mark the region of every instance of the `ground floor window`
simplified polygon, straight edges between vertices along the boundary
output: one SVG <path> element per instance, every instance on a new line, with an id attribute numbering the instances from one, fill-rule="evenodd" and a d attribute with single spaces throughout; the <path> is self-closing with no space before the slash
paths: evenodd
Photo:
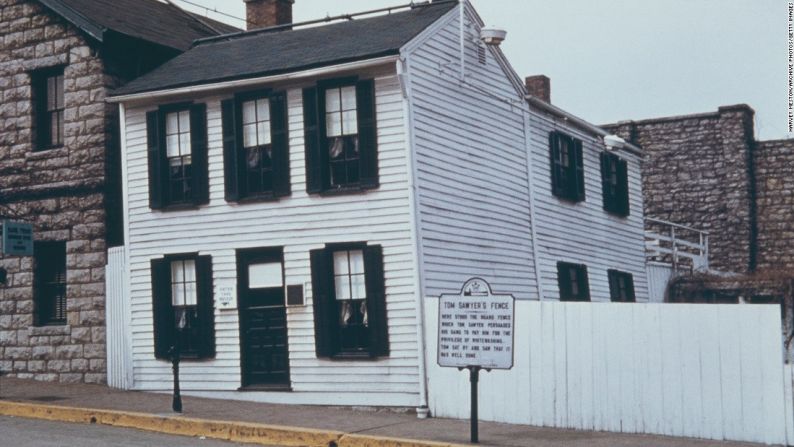
<path id="1" fill-rule="evenodd" d="M 193 253 L 183 255 L 172 255 L 151 261 L 153 310 L 155 353 L 156 358 L 165 359 L 171 358 L 173 348 L 178 344 L 181 356 L 185 358 L 213 358 L 215 353 L 214 312 L 212 281 L 212 262 L 210 256 L 200 256 Z"/>
<path id="2" fill-rule="evenodd" d="M 633 281 L 633 274 L 623 272 L 616 270 L 608 270 L 608 274 L 610 290 L 611 301 L 616 302 L 635 302 L 636 300 Z"/>
<path id="3" fill-rule="evenodd" d="M 62 241 L 35 241 L 34 246 L 34 321 L 37 326 L 56 325 L 63 325 L 67 323 L 66 284 L 66 243 Z"/>
<path id="4" fill-rule="evenodd" d="M 388 355 L 388 331 L 386 315 L 382 247 L 363 243 L 350 244 L 329 244 L 325 248 L 311 251 L 312 281 L 316 347 L 318 357 L 371 357 Z"/>
<path id="5" fill-rule="evenodd" d="M 562 262 L 557 262 L 558 278 L 558 282 L 561 301 L 590 301 L 590 296 L 588 280 L 587 269 L 585 265 Z"/>

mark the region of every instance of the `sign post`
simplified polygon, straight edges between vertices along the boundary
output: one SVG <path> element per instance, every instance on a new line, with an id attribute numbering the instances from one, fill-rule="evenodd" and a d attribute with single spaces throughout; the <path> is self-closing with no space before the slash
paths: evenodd
<path id="1" fill-rule="evenodd" d="M 483 278 L 474 278 L 467 280 L 458 294 L 442 294 L 439 301 L 438 342 L 438 364 L 442 367 L 455 367 L 461 370 L 465 369 L 469 370 L 471 389 L 471 443 L 478 443 L 478 386 L 480 370 L 509 369 L 513 367 L 514 317 L 514 296 L 507 294 L 493 294 L 490 286 Z"/>

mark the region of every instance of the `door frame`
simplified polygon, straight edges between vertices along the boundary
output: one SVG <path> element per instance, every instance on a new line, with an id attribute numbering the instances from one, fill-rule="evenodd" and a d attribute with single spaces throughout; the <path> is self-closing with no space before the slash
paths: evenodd
<path id="1" fill-rule="evenodd" d="M 284 264 L 284 246 L 266 247 L 243 248 L 235 250 L 237 291 L 238 325 L 240 357 L 240 384 L 239 391 L 291 391 L 291 374 L 289 362 L 289 340 L 286 316 L 287 309 L 286 302 L 286 278 Z M 278 252 L 281 265 L 282 281 L 282 288 L 285 294 L 284 300 L 281 304 L 284 310 L 285 322 L 286 352 L 286 372 L 287 378 L 286 382 L 277 384 L 246 384 L 245 361 L 245 352 L 244 343 L 246 339 L 244 332 L 244 319 L 243 314 L 247 307 L 242 295 L 244 290 L 248 291 L 248 284 L 244 284 L 243 278 L 250 279 L 243 269 L 247 269 L 251 262 L 256 262 L 256 258 L 266 258 L 275 259 L 275 252 Z"/>

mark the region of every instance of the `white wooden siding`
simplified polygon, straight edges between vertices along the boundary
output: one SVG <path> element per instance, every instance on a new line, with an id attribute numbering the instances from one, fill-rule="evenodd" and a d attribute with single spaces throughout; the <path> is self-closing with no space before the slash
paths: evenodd
<path id="1" fill-rule="evenodd" d="M 781 348 L 780 307 L 773 305 L 731 305 L 632 303 L 572 303 L 516 301 L 516 324 L 514 368 L 480 373 L 479 417 L 483 420 L 585 430 L 645 433 L 790 445 L 792 440 L 791 369 L 785 377 Z M 426 299 L 429 401 L 431 414 L 436 417 L 469 418 L 469 405 L 460 403 L 469 390 L 468 374 L 453 368 L 441 368 L 436 364 L 437 342 L 432 335 L 437 329 L 438 299 Z"/>
<path id="2" fill-rule="evenodd" d="M 561 261 L 587 265 L 587 270 L 592 301 L 608 301 L 610 297 L 607 270 L 614 269 L 633 274 L 637 301 L 648 301 L 648 286 L 645 265 L 643 207 L 639 157 L 622 151 L 619 155 L 627 160 L 630 203 L 630 216 L 623 218 L 604 212 L 603 205 L 600 164 L 600 154 L 604 149 L 602 137 L 586 133 L 558 118 L 532 108 L 530 116 L 530 150 L 532 155 L 533 177 L 533 196 L 535 200 L 541 282 L 545 299 L 559 299 L 556 262 Z M 556 129 L 583 141 L 583 152 L 586 201 L 572 204 L 553 196 L 551 189 L 551 174 L 549 150 L 549 133 Z"/>
<path id="3" fill-rule="evenodd" d="M 404 117 L 399 84 L 392 67 L 376 76 L 376 100 L 378 129 L 380 188 L 366 193 L 329 197 L 308 196 L 305 190 L 304 137 L 301 84 L 288 86 L 291 196 L 272 203 L 229 204 L 224 199 L 220 101 L 228 96 L 193 98 L 207 104 L 209 149 L 210 204 L 197 210 L 172 212 L 152 212 L 148 204 L 145 112 L 153 107 L 128 107 L 126 117 L 126 162 L 129 172 L 129 239 L 132 346 L 136 390 L 169 390 L 171 386 L 171 367 L 169 362 L 154 360 L 153 345 L 150 260 L 165 254 L 197 251 L 212 256 L 214 281 L 236 278 L 235 249 L 253 247 L 283 247 L 286 284 L 306 284 L 307 306 L 288 308 L 288 332 L 292 393 L 229 393 L 225 396 L 247 399 L 313 403 L 396 405 L 417 405 L 420 379 L 418 369 L 417 317 L 413 273 L 415 250 L 411 240 Z M 329 242 L 365 241 L 383 246 L 390 348 L 390 358 L 369 361 L 338 361 L 320 360 L 315 357 L 309 252 Z M 215 318 L 217 354 L 213 361 L 184 361 L 181 368 L 182 385 L 187 394 L 208 391 L 235 391 L 240 385 L 240 353 L 237 310 L 218 310 L 216 305 Z"/>
<path id="4" fill-rule="evenodd" d="M 533 263 L 528 190 L 524 117 L 525 110 L 514 87 L 489 51 L 486 64 L 479 63 L 475 45 L 467 38 L 465 73 L 467 84 L 463 86 L 458 79 L 460 64 L 459 16 L 457 10 L 447 15 L 440 29 L 407 54 L 410 85 L 419 215 L 419 233 L 421 238 L 424 296 L 435 296 L 459 289 L 465 280 L 473 276 L 483 277 L 491 283 L 495 291 L 510 292 L 523 299 L 537 298 Z M 475 21 L 467 15 L 468 34 L 477 34 Z M 511 104 L 499 98 L 512 98 L 516 104 Z"/>

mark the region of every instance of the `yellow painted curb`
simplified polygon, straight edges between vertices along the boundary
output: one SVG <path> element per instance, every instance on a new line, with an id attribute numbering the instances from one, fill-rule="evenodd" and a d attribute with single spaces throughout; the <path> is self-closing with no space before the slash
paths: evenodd
<path id="1" fill-rule="evenodd" d="M 338 447 L 467 447 L 463 445 L 430 441 L 422 441 L 407 439 L 392 438 L 364 435 L 344 434 L 337 443 Z"/>
<path id="2" fill-rule="evenodd" d="M 321 430 L 243 422 L 196 419 L 179 416 L 164 416 L 142 413 L 13 402 L 0 401 L 0 415 L 75 423 L 96 424 L 136 429 L 183 436 L 200 437 L 252 444 L 306 447 L 464 447 L 463 445 L 446 443 L 352 434 L 329 430 Z"/>

